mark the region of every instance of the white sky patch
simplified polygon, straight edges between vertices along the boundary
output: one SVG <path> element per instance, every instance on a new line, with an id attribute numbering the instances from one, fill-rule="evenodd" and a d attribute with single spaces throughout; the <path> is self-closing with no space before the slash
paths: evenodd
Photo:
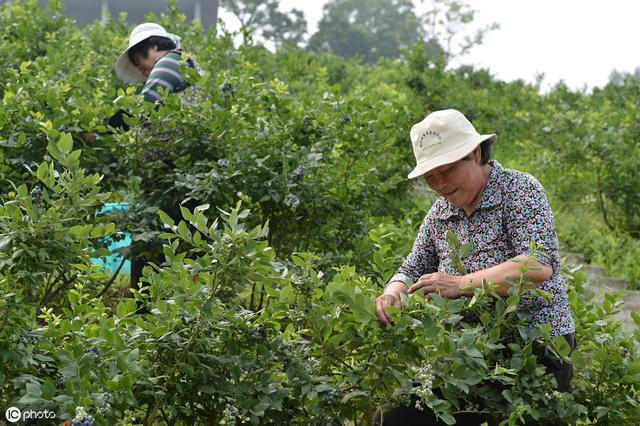
<path id="1" fill-rule="evenodd" d="M 467 4 L 477 10 L 475 26 L 484 26 L 496 21 L 502 27 L 488 34 L 483 45 L 477 46 L 451 65 L 469 64 L 488 69 L 499 79 L 507 81 L 519 79 L 534 83 L 537 74 L 544 73 L 543 90 L 562 80 L 573 89 L 589 88 L 605 85 L 612 70 L 632 72 L 640 65 L 640 2 L 628 0 L 467 0 Z M 281 0 L 281 10 L 297 8 L 304 12 L 308 23 L 308 36 L 316 31 L 318 22 L 322 17 L 325 0 Z M 226 20 L 228 29 L 235 29 L 235 19 L 221 10 L 221 17 Z M 414 0 L 417 10 L 422 12 L 428 2 Z"/>

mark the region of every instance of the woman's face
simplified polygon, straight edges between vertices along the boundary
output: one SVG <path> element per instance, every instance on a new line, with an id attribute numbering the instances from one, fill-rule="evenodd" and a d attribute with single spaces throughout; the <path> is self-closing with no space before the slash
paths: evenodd
<path id="1" fill-rule="evenodd" d="M 153 68 L 158 60 L 163 56 L 164 52 L 160 52 L 156 46 L 151 46 L 147 52 L 147 56 L 146 58 L 142 55 L 137 55 L 135 62 L 136 67 L 141 71 L 144 76 L 148 78 Z"/>
<path id="2" fill-rule="evenodd" d="M 490 172 L 490 166 L 486 165 L 481 165 L 480 149 L 479 145 L 474 151 L 464 158 L 453 163 L 440 166 L 430 171 L 424 175 L 425 181 L 429 187 L 456 207 L 464 209 L 467 214 L 471 213 L 480 199 L 487 179 Z"/>

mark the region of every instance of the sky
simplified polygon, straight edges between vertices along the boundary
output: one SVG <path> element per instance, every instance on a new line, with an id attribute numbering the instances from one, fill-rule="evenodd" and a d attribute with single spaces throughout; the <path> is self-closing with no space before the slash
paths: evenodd
<path id="1" fill-rule="evenodd" d="M 494 76 L 505 81 L 519 79 L 534 83 L 538 74 L 544 73 L 543 91 L 561 80 L 573 89 L 586 89 L 605 85 L 612 70 L 632 72 L 640 65 L 640 2 L 634 0 L 468 0 L 465 3 L 477 10 L 476 21 L 479 27 L 495 22 L 499 24 L 501 28 L 488 34 L 483 44 L 474 48 L 454 64 L 470 64 L 489 69 Z M 286 10 L 294 7 L 303 10 L 309 25 L 309 34 L 315 32 L 326 0 L 281 0 L 281 9 Z M 425 5 L 421 0 L 414 0 L 417 10 L 425 10 Z"/>

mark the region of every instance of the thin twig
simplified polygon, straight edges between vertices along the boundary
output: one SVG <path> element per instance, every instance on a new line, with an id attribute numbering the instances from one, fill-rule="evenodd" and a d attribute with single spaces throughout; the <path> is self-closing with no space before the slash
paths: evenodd
<path id="1" fill-rule="evenodd" d="M 123 266 L 126 260 L 126 259 L 124 256 L 120 264 L 114 274 L 111 278 L 110 280 L 104 287 L 97 295 L 96 297 L 98 298 L 105 294 L 105 293 L 110 287 L 113 283 L 117 277 Z"/>

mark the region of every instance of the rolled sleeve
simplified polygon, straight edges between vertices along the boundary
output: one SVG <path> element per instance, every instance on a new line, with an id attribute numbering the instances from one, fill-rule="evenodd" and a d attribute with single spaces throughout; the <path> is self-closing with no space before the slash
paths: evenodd
<path id="1" fill-rule="evenodd" d="M 425 274 L 437 271 L 438 263 L 438 258 L 435 246 L 430 236 L 429 216 L 427 216 L 421 225 L 411 251 L 403 263 L 400 267 L 388 282 L 387 287 L 391 282 L 400 281 L 404 283 L 408 286 L 417 281 L 419 277 Z"/>
<path id="2" fill-rule="evenodd" d="M 516 255 L 532 255 L 532 242 L 534 246 L 534 254 L 539 262 L 552 268 L 555 275 L 560 269 L 560 261 L 558 252 L 559 246 L 554 224 L 553 214 L 544 190 L 541 184 L 532 176 L 522 173 L 514 180 L 511 193 L 506 204 L 506 229 L 514 251 Z"/>

